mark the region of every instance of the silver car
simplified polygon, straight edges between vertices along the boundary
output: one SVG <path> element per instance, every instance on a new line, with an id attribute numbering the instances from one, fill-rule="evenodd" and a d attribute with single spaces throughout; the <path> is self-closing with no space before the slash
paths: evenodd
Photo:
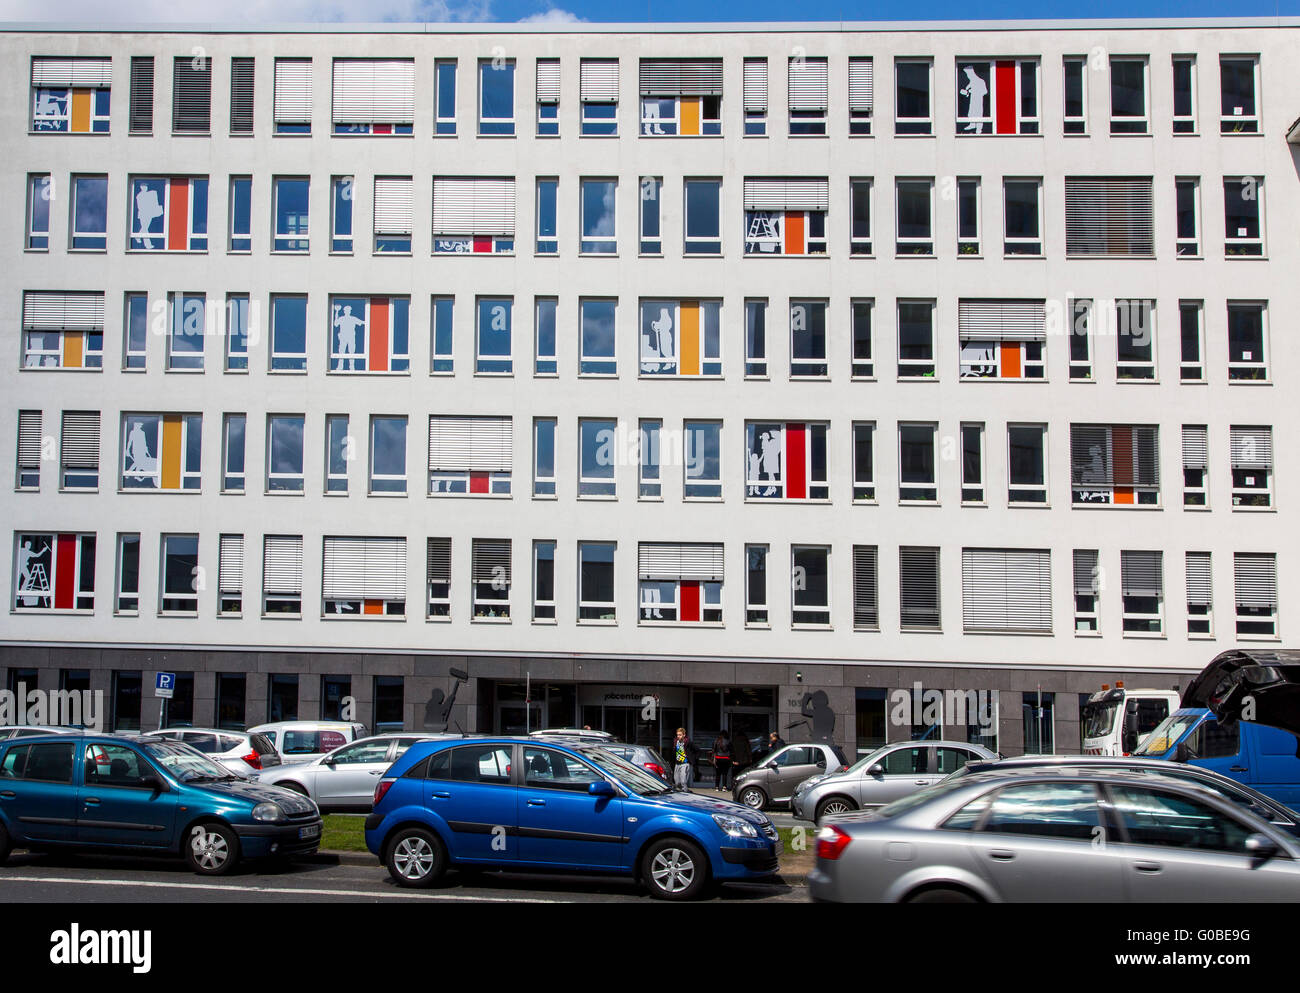
<path id="1" fill-rule="evenodd" d="M 372 808 L 375 789 L 386 770 L 415 742 L 461 736 L 457 734 L 428 734 L 396 733 L 360 739 L 342 746 L 317 759 L 303 763 L 281 765 L 258 776 L 258 781 L 290 789 L 313 799 L 323 812 L 369 812 Z"/>
<path id="2" fill-rule="evenodd" d="M 1295 901 L 1300 895 L 1300 841 L 1218 794 L 1168 777 L 1114 770 L 1040 768 L 974 773 L 911 795 L 874 813 L 857 813 L 828 817 L 817 834 L 817 865 L 808 878 L 810 896 L 819 902 L 1140 902 L 1170 905 L 1211 901 Z"/>
<path id="3" fill-rule="evenodd" d="M 788 803 L 797 786 L 809 778 L 824 773 L 834 773 L 849 766 L 847 758 L 838 746 L 821 743 L 788 744 L 738 775 L 733 786 L 733 799 L 755 809 L 763 809 L 771 805 L 784 805 Z"/>
<path id="4" fill-rule="evenodd" d="M 795 818 L 819 821 L 823 816 L 883 806 L 927 786 L 935 784 L 970 761 L 994 759 L 998 756 L 982 746 L 956 741 L 901 741 L 883 746 L 843 771 L 806 780 L 797 787 L 791 799 L 791 805 Z"/>
<path id="5" fill-rule="evenodd" d="M 184 743 L 193 747 L 234 774 L 244 779 L 257 778 L 258 772 L 281 765 L 281 759 L 273 744 L 261 734 L 208 728 L 169 728 L 149 733 L 149 737 L 155 737 Z"/>

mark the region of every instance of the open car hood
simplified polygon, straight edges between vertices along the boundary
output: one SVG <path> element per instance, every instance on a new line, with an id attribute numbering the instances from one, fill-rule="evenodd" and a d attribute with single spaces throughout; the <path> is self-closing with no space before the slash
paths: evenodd
<path id="1" fill-rule="evenodd" d="M 1225 726 L 1244 719 L 1254 723 L 1270 725 L 1300 736 L 1300 650 L 1255 651 L 1231 650 L 1218 655 L 1189 685 L 1182 697 L 1182 707 L 1208 708 Z"/>

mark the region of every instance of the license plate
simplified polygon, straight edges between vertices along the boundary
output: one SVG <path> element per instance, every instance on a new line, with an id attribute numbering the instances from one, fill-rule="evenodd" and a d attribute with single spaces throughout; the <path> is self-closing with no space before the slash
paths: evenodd
<path id="1" fill-rule="evenodd" d="M 783 854 L 784 849 L 782 840 L 778 838 L 774 843 L 774 851 L 777 856 L 779 856 Z"/>
<path id="2" fill-rule="evenodd" d="M 300 828 L 298 835 L 300 839 L 306 839 L 319 837 L 321 829 L 320 825 L 312 825 L 306 827 Z"/>

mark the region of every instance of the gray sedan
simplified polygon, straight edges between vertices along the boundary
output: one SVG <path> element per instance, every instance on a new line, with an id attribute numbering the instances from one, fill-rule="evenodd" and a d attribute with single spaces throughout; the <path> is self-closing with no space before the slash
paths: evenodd
<path id="1" fill-rule="evenodd" d="M 969 774 L 917 793 L 872 814 L 856 813 L 827 818 L 817 836 L 817 864 L 807 881 L 813 900 L 844 902 L 1116 902 L 1295 901 L 1300 895 L 1300 842 L 1216 793 L 1164 776 L 1077 767 L 1065 770 L 1043 768 Z"/>
<path id="2" fill-rule="evenodd" d="M 369 812 L 373 806 L 374 790 L 387 770 L 414 742 L 444 737 L 461 737 L 447 734 L 387 734 L 358 740 L 339 747 L 321 757 L 305 763 L 281 765 L 257 776 L 258 781 L 290 789 L 314 799 L 322 812 Z"/>
<path id="3" fill-rule="evenodd" d="M 848 766 L 848 761 L 839 746 L 821 743 L 787 745 L 737 775 L 733 788 L 733 799 L 755 809 L 762 809 L 769 805 L 783 805 L 788 803 L 796 787 L 803 781 L 823 773 L 834 773 Z"/>

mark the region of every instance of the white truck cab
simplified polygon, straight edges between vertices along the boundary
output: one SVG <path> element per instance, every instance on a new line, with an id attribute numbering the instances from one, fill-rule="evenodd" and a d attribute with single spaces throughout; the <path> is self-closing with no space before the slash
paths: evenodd
<path id="1" fill-rule="evenodd" d="M 1103 684 L 1102 690 L 1093 694 L 1081 708 L 1080 719 L 1081 752 L 1086 755 L 1125 756 L 1135 751 L 1143 739 L 1182 704 L 1178 690 L 1126 689 L 1122 681 L 1117 681 L 1113 689 L 1109 684 Z"/>

